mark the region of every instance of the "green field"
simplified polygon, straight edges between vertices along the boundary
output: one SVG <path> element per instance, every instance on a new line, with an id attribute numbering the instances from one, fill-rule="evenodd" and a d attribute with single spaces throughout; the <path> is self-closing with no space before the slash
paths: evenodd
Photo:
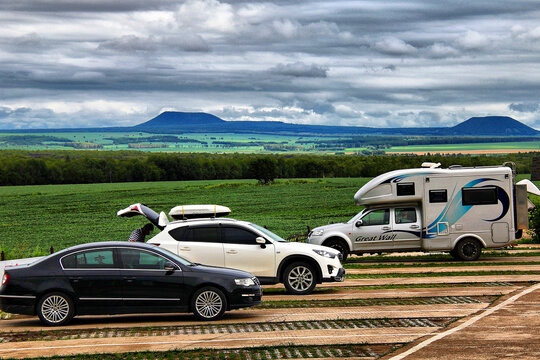
<path id="1" fill-rule="evenodd" d="M 168 212 L 173 206 L 192 204 L 218 204 L 230 207 L 232 211 L 230 217 L 253 222 L 265 226 L 285 238 L 307 233 L 307 226 L 313 227 L 348 220 L 360 210 L 353 202 L 354 193 L 370 179 L 366 178 L 325 178 L 321 179 L 305 179 L 279 180 L 271 185 L 260 185 L 254 180 L 183 181 L 175 182 L 153 182 L 25 186 L 0 187 L 0 251 L 4 251 L 7 259 L 35 256 L 47 254 L 51 245 L 57 250 L 85 242 L 115 240 L 127 240 L 131 231 L 147 223 L 143 217 L 121 218 L 116 216 L 117 211 L 137 202 L 144 203 L 155 210 Z M 525 173 L 517 179 L 530 178 Z"/>
<path id="2" fill-rule="evenodd" d="M 313 144 L 322 138 L 312 136 L 308 137 L 289 135 L 241 134 L 217 133 L 162 134 L 152 134 L 140 132 L 106 132 L 102 133 L 92 132 L 82 133 L 60 132 L 52 133 L 28 134 L 12 134 L 0 133 L 0 149 L 47 150 L 59 150 L 74 149 L 70 147 L 62 146 L 60 142 L 46 141 L 39 144 L 9 144 L 1 139 L 5 136 L 49 136 L 66 139 L 73 142 L 98 144 L 102 146 L 101 150 L 130 150 L 128 144 L 114 144 L 112 138 L 139 138 L 169 135 L 205 142 L 207 146 L 199 143 L 151 142 L 142 141 L 139 143 L 154 146 L 150 148 L 139 148 L 135 150 L 153 152 L 201 152 L 224 153 L 236 152 L 241 153 L 269 153 L 278 151 L 265 150 L 264 145 L 252 145 L 248 143 L 259 142 L 292 147 L 287 152 L 301 153 L 317 151 L 313 149 Z M 245 144 L 240 146 L 225 146 L 218 142 L 232 142 Z M 309 143 L 296 143 L 303 140 Z M 326 137 L 323 139 L 333 139 Z"/>
<path id="3" fill-rule="evenodd" d="M 85 242 L 112 240 L 126 240 L 132 230 L 143 225 L 145 221 L 143 217 L 129 218 L 118 218 L 115 212 L 133 203 L 143 202 L 155 210 L 168 212 L 174 206 L 184 204 L 219 204 L 231 207 L 231 217 L 251 221 L 267 227 L 283 237 L 306 233 L 307 226 L 315 227 L 329 222 L 346 221 L 360 210 L 353 202 L 353 194 L 369 179 L 361 178 L 331 178 L 333 179 L 281 180 L 272 185 L 259 185 L 253 180 L 118 183 L 108 184 L 27 186 L 0 187 L 0 250 L 4 251 L 7 259 L 46 254 L 51 245 L 57 250 Z"/>
<path id="4" fill-rule="evenodd" d="M 459 151 L 482 150 L 512 149 L 533 150 L 540 150 L 540 141 L 533 141 L 529 142 L 521 142 L 487 143 L 452 144 L 427 145 L 415 146 L 414 145 L 408 146 L 397 146 L 384 150 L 389 153 L 394 152 L 430 152 Z M 354 151 L 354 149 L 350 149 L 349 151 Z"/>
<path id="5" fill-rule="evenodd" d="M 492 142 L 484 142 L 460 144 L 436 144 L 440 139 L 436 137 L 414 137 L 414 140 L 422 140 L 434 145 L 424 145 L 390 146 L 396 143 L 396 137 L 372 136 L 362 137 L 363 141 L 370 139 L 362 145 L 350 145 L 351 137 L 346 136 L 340 137 L 261 134 L 203 133 L 165 134 L 154 134 L 142 132 L 53 132 L 49 133 L 29 134 L 20 133 L 16 134 L 0 133 L 0 149 L 33 150 L 60 150 L 79 149 L 83 148 L 113 151 L 126 150 L 136 150 L 148 152 L 241 153 L 310 153 L 314 154 L 353 153 L 362 153 L 366 154 L 388 152 L 439 152 L 495 150 L 499 149 L 540 150 L 540 141 Z M 118 142 L 129 140 L 132 144 Z M 13 141 L 14 137 L 21 141 Z M 165 140 L 158 140 L 161 136 Z"/>

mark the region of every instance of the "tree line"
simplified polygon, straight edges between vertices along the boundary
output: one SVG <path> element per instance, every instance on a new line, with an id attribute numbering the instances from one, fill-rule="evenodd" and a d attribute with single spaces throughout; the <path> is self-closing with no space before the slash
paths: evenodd
<path id="1" fill-rule="evenodd" d="M 412 155 L 337 155 L 241 154 L 175 153 L 150 153 L 134 151 L 46 151 L 1 150 L 0 155 L 0 185 L 31 185 L 121 182 L 161 181 L 232 179 L 257 179 L 262 183 L 268 183 L 277 178 L 352 177 L 373 177 L 385 172 L 398 169 L 418 167 L 425 161 L 440 162 L 445 167 L 455 164 L 466 166 L 499 165 L 507 161 L 516 162 L 518 173 L 530 173 L 533 153 L 523 153 L 493 156 L 439 155 L 416 156 Z"/>

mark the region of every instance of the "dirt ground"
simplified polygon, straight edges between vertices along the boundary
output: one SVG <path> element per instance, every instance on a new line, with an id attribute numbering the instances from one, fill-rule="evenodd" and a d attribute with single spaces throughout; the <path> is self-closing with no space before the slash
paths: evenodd
<path id="1" fill-rule="evenodd" d="M 413 360 L 438 359 L 473 359 L 482 360 L 507 358 L 524 360 L 528 359 L 535 360 L 540 359 L 540 283 L 530 287 L 535 289 L 512 301 L 513 296 L 520 295 L 530 288 L 523 290 L 514 295 L 509 295 L 497 302 L 501 307 L 483 317 L 481 312 L 470 317 L 462 319 L 451 328 L 439 334 L 446 336 L 431 342 L 432 337 L 419 339 L 396 354 L 389 355 L 385 359 L 398 360 L 402 358 Z M 497 309 L 497 303 L 492 307 Z"/>
<path id="2" fill-rule="evenodd" d="M 385 359 L 491 359 L 509 357 L 517 359 L 540 359 L 540 274 L 456 276 L 445 276 L 444 272 L 511 269 L 517 271 L 538 271 L 538 265 L 496 265 L 502 258 L 493 258 L 494 265 L 484 266 L 413 267 L 348 270 L 358 273 L 375 271 L 379 274 L 402 272 L 405 278 L 347 279 L 344 283 L 322 283 L 323 291 L 306 296 L 293 296 L 282 293 L 265 294 L 264 301 L 282 306 L 277 308 L 252 308 L 228 312 L 222 320 L 210 324 L 197 321 L 189 314 L 161 314 L 76 317 L 71 324 L 61 328 L 72 335 L 66 337 L 46 338 L 58 330 L 42 326 L 36 317 L 21 316 L 13 319 L 0 321 L 0 357 L 21 358 L 43 356 L 137 351 L 206 348 L 210 349 L 241 348 L 248 346 L 360 344 L 396 344 L 409 343 L 405 347 L 385 357 Z M 287 308 L 287 301 L 322 301 L 335 299 L 359 301 L 345 306 L 312 307 L 299 305 Z M 198 331 L 172 334 L 168 329 L 197 329 L 201 326 L 218 327 L 219 331 Z M 400 288 L 363 290 L 355 286 L 399 284 Z M 540 257 L 503 258 L 507 261 L 540 261 Z M 436 277 L 421 277 L 425 272 L 443 272 Z M 149 336 L 142 333 L 151 327 L 156 330 Z M 406 299 L 419 299 L 413 304 L 405 304 Z M 306 322 L 320 325 L 305 328 Z M 383 353 L 368 358 L 378 359 Z M 358 321 L 367 323 L 359 328 Z M 275 327 L 286 322 L 287 327 Z M 488 257 L 479 261 L 490 262 Z M 365 300 L 370 303 L 361 304 Z"/>

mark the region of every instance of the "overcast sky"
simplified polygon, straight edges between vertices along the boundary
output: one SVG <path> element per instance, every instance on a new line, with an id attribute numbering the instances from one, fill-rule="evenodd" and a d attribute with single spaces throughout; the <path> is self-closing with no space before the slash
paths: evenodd
<path id="1" fill-rule="evenodd" d="M 166 110 L 209 112 L 226 120 L 272 120 L 308 124 L 357 125 L 381 127 L 452 126 L 473 116 L 507 115 L 540 130 L 540 2 L 532 0 L 408 1 L 283 1 L 263 2 L 204 0 L 173 1 L 167 0 L 15 0 L 0 2 L 0 128 L 44 128 L 136 125 Z"/>

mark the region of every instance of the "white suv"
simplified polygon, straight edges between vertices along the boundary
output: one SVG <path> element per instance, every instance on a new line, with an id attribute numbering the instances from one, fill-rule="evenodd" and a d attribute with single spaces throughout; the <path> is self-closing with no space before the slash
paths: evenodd
<path id="1" fill-rule="evenodd" d="M 170 222 L 164 213 L 158 214 L 142 204 L 135 204 L 118 212 L 119 216 L 144 215 L 162 231 L 146 242 L 169 250 L 196 263 L 239 269 L 252 273 L 264 284 L 283 283 L 290 294 L 308 294 L 314 289 L 317 283 L 343 281 L 345 272 L 340 262 L 341 255 L 336 250 L 322 246 L 287 241 L 263 227 L 248 222 L 216 217 L 231 212 L 227 207 L 212 205 L 193 205 L 174 207 L 168 215 L 178 220 Z"/>

